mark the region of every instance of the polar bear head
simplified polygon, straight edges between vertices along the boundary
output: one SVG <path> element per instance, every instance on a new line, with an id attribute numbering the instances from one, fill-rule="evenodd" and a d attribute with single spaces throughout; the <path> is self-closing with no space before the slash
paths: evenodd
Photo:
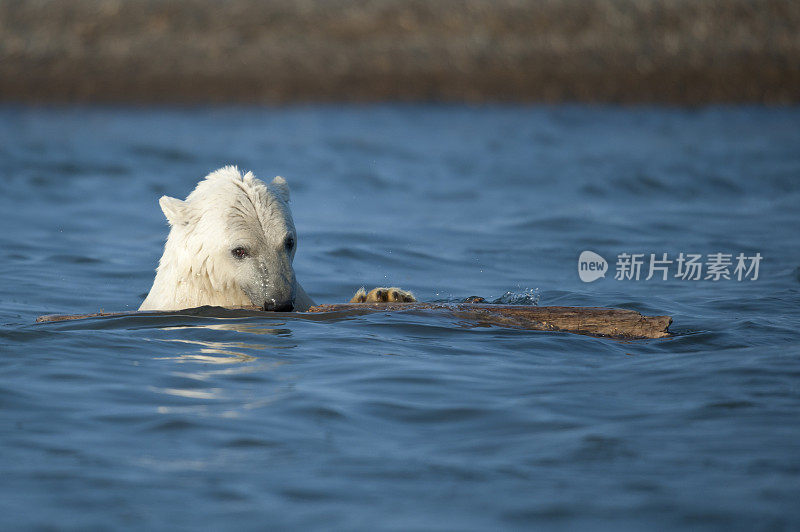
<path id="1" fill-rule="evenodd" d="M 279 176 L 267 185 L 249 172 L 242 175 L 236 167 L 228 166 L 212 173 L 202 180 L 184 201 L 166 196 L 160 198 L 159 203 L 171 227 L 152 288 L 139 310 L 173 310 L 208 305 L 233 307 L 255 305 L 265 310 L 292 311 L 298 286 L 292 264 L 296 248 L 297 236 L 288 204 L 290 191 L 285 180 Z"/>

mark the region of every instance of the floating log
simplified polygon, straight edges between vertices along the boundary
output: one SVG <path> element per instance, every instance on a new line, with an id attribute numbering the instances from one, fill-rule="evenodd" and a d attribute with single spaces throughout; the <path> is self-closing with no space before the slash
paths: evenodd
<path id="1" fill-rule="evenodd" d="M 311 307 L 308 313 L 345 312 L 375 312 L 424 311 L 445 312 L 461 320 L 479 325 L 490 325 L 540 331 L 556 331 L 622 339 L 647 339 L 670 337 L 668 329 L 673 319 L 668 316 L 645 316 L 632 310 L 596 307 L 531 306 L 472 303 L 449 304 L 415 302 L 411 303 L 380 303 L 324 304 Z M 51 315 L 41 316 L 35 321 L 42 323 L 89 318 L 146 314 L 135 312 L 112 313 L 99 312 L 90 314 L 72 315 Z M 245 307 L 240 310 L 259 311 L 258 307 Z"/>
<path id="2" fill-rule="evenodd" d="M 361 311 L 410 311 L 428 310 L 447 312 L 460 319 L 478 324 L 492 325 L 541 331 L 557 331 L 622 339 L 640 339 L 661 338 L 670 336 L 668 329 L 673 319 L 668 316 L 645 316 L 632 310 L 596 307 L 579 307 L 511 305 L 464 303 L 458 304 L 416 303 L 380 303 L 328 304 L 318 305 L 310 308 L 308 312 Z"/>
<path id="3" fill-rule="evenodd" d="M 135 315 L 137 312 L 102 312 L 84 314 L 66 315 L 59 315 L 57 314 L 37 316 L 36 323 L 47 323 L 74 320 L 102 317 L 113 317 L 131 315 Z"/>

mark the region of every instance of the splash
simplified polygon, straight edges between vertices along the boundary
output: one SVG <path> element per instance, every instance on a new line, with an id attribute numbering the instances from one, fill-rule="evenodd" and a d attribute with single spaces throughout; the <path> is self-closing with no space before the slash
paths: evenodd
<path id="1" fill-rule="evenodd" d="M 528 288 L 520 292 L 514 292 L 508 291 L 498 298 L 491 302 L 495 304 L 520 305 L 538 305 L 540 297 L 539 288 L 532 289 Z"/>

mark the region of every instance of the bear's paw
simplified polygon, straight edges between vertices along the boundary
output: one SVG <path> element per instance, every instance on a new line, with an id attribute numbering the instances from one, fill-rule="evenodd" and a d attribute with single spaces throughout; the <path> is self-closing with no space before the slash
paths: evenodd
<path id="1" fill-rule="evenodd" d="M 367 292 L 362 286 L 355 294 L 349 303 L 365 303 L 388 302 L 415 302 L 417 301 L 412 292 L 395 287 L 377 287 Z"/>

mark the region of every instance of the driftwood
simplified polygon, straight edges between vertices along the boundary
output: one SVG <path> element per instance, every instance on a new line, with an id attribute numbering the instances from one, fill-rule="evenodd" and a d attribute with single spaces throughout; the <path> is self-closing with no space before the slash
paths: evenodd
<path id="1" fill-rule="evenodd" d="M 360 311 L 394 311 L 425 310 L 448 312 L 457 318 L 467 322 L 542 331 L 558 331 L 606 337 L 636 339 L 669 337 L 668 328 L 673 319 L 668 316 L 644 316 L 633 310 L 593 307 L 565 307 L 555 306 L 543 307 L 533 306 L 466 303 L 456 304 L 418 303 L 408 303 L 325 304 L 312 307 L 309 312 Z"/>
<path id="2" fill-rule="evenodd" d="M 622 339 L 640 339 L 670 337 L 668 329 L 673 320 L 668 316 L 644 316 L 633 310 L 593 307 L 547 307 L 474 303 L 445 304 L 416 302 L 412 303 L 381 303 L 325 304 L 311 307 L 308 312 L 313 313 L 338 312 L 372 312 L 423 311 L 444 312 L 466 322 L 481 325 L 491 325 L 541 331 L 557 331 Z M 99 312 L 90 314 L 74 315 L 52 315 L 40 316 L 36 321 L 41 323 L 110 316 L 129 316 L 153 313 L 126 312 L 122 313 Z M 240 310 L 259 311 L 258 307 L 248 307 Z"/>

